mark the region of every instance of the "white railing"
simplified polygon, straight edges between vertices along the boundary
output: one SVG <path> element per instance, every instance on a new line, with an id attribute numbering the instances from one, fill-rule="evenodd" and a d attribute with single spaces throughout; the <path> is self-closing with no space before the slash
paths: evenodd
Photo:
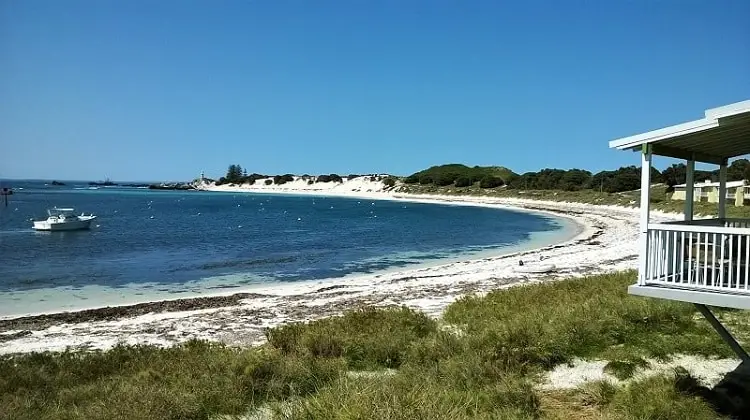
<path id="1" fill-rule="evenodd" d="M 704 219 L 687 222 L 675 222 L 656 224 L 649 224 L 647 238 L 646 267 L 639 280 L 639 284 L 655 284 L 683 288 L 729 292 L 750 293 L 749 281 L 750 275 L 750 219 Z"/>

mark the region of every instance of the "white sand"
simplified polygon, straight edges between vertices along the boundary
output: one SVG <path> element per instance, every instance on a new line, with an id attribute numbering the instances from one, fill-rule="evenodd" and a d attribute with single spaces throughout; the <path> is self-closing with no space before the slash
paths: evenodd
<path id="1" fill-rule="evenodd" d="M 704 386 L 712 388 L 728 373 L 736 369 L 740 365 L 740 360 L 735 358 L 727 359 L 713 358 L 691 355 L 676 355 L 666 362 L 655 360 L 647 360 L 648 366 L 635 372 L 632 378 L 622 381 L 603 371 L 608 362 L 600 360 L 576 360 L 570 365 L 559 365 L 547 374 L 541 385 L 541 389 L 569 389 L 576 388 L 587 382 L 604 380 L 617 384 L 634 380 L 638 380 L 657 375 L 672 374 L 675 368 L 680 367 L 685 369 Z"/>
<path id="2" fill-rule="evenodd" d="M 328 195 L 423 202 L 436 202 L 504 208 L 516 208 L 544 212 L 568 212 L 564 216 L 574 220 L 583 227 L 576 237 L 562 244 L 547 246 L 537 250 L 405 270 L 346 277 L 342 278 L 253 288 L 251 292 L 264 296 L 245 300 L 239 305 L 216 309 L 150 314 L 110 321 L 99 321 L 56 325 L 15 339 L 4 341 L 0 338 L 0 354 L 48 350 L 62 350 L 69 346 L 77 348 L 108 348 L 118 343 L 150 343 L 164 345 L 182 342 L 192 338 L 210 339 L 238 345 L 258 344 L 264 341 L 263 329 L 286 322 L 308 320 L 339 314 L 345 310 L 366 305 L 405 305 L 425 312 L 432 316 L 439 316 L 447 305 L 466 294 L 481 293 L 510 285 L 635 268 L 637 249 L 637 209 L 544 201 L 474 197 L 411 196 L 385 191 L 381 182 L 372 182 L 363 177 L 344 183 L 318 186 L 299 181 L 276 187 L 261 185 L 237 187 L 203 185 L 204 189 L 215 191 L 267 192 Z M 554 264 L 559 269 L 552 275 L 521 274 L 515 271 L 519 257 L 527 261 L 538 260 L 540 256 L 545 257 L 544 263 Z M 657 215 L 657 218 L 675 218 L 677 215 Z"/>

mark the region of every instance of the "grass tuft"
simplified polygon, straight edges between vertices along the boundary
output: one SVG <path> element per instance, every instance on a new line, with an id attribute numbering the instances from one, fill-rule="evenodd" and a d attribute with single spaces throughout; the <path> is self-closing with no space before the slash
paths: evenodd
<path id="1" fill-rule="evenodd" d="M 578 388 L 577 398 L 580 403 L 585 406 L 604 407 L 611 403 L 618 390 L 617 386 L 608 380 L 600 380 L 587 383 Z"/>
<path id="2" fill-rule="evenodd" d="M 267 330 L 266 335 L 269 343 L 286 355 L 297 354 L 305 354 L 315 357 L 345 357 L 351 369 L 396 368 L 401 365 L 409 348 L 412 343 L 437 331 L 437 323 L 425 315 L 407 308 L 388 308 L 384 309 L 367 308 L 348 312 L 342 316 L 325 319 L 306 324 L 295 323 Z"/>
<path id="3" fill-rule="evenodd" d="M 458 325 L 466 334 L 467 343 L 490 358 L 510 367 L 534 367 L 549 369 L 558 364 L 567 363 L 578 357 L 584 358 L 597 357 L 620 359 L 624 357 L 648 357 L 665 358 L 674 353 L 683 353 L 732 357 L 731 351 L 696 313 L 694 306 L 677 302 L 628 296 L 626 287 L 635 281 L 635 272 L 628 271 L 559 282 L 545 283 L 494 291 L 483 297 L 463 297 L 448 307 L 444 315 L 446 321 Z"/>
<path id="4" fill-rule="evenodd" d="M 610 404 L 605 408 L 604 412 L 614 418 L 635 419 L 679 419 L 692 420 L 715 419 L 722 418 L 711 407 L 708 403 L 699 397 L 681 389 L 682 384 L 687 380 L 684 374 L 678 375 L 667 375 L 652 377 L 626 385 L 621 391 L 615 394 Z"/>
<path id="5" fill-rule="evenodd" d="M 535 392 L 528 381 L 518 377 L 509 377 L 498 383 L 477 388 L 465 388 L 413 374 L 402 374 L 395 376 L 354 380 L 343 378 L 316 394 L 298 402 L 289 412 L 278 412 L 279 418 L 294 419 L 395 419 L 456 419 L 538 419 L 540 404 Z"/>
<path id="6" fill-rule="evenodd" d="M 638 369 L 642 369 L 648 367 L 649 363 L 642 358 L 635 358 L 628 360 L 610 360 L 604 368 L 604 372 L 612 375 L 620 380 L 625 380 L 631 378 L 636 373 Z"/>

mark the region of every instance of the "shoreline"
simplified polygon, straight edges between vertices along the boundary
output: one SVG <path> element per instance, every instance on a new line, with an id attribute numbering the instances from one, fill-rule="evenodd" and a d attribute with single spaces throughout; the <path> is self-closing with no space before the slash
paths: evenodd
<path id="1" fill-rule="evenodd" d="M 519 211 L 529 211 L 572 220 L 580 229 L 568 240 L 533 249 L 413 268 L 290 284 L 253 287 L 213 294 L 66 312 L 58 312 L 0 319 L 0 354 L 75 348 L 108 348 L 119 343 L 171 345 L 193 338 L 219 341 L 232 345 L 254 345 L 264 342 L 263 329 L 285 322 L 309 320 L 339 314 L 343 311 L 369 305 L 403 305 L 421 310 L 431 316 L 438 316 L 447 305 L 461 296 L 528 282 L 559 279 L 635 267 L 637 224 L 636 209 L 528 200 L 481 197 L 428 196 L 378 192 L 373 194 L 330 194 L 315 190 L 314 195 L 388 200 L 437 204 L 481 206 Z M 559 268 L 550 274 L 520 273 L 513 271 L 519 256 L 533 260 L 541 256 Z"/>
<path id="2" fill-rule="evenodd" d="M 565 220 L 569 225 L 552 232 L 535 232 L 531 235 L 556 236 L 535 241 L 531 238 L 523 243 L 495 249 L 464 253 L 404 266 L 394 266 L 371 273 L 355 272 L 339 277 L 303 280 L 291 283 L 281 282 L 261 283 L 223 287 L 219 286 L 209 287 L 204 292 L 182 292 L 158 296 L 139 298 L 135 295 L 113 302 L 105 296 L 101 296 L 103 303 L 67 308 L 0 314 L 0 334 L 8 329 L 3 327 L 13 320 L 52 316 L 62 319 L 76 319 L 62 315 L 98 311 L 108 313 L 117 308 L 138 308 L 148 304 L 165 303 L 164 307 L 171 307 L 170 302 L 195 300 L 199 302 L 203 299 L 214 298 L 218 300 L 236 295 L 249 294 L 277 294 L 313 284 L 321 285 L 346 281 L 369 275 L 404 274 L 414 270 L 429 269 L 467 261 L 516 255 L 553 245 L 562 244 L 572 241 L 586 232 L 587 227 L 567 212 L 561 210 L 523 209 L 519 207 L 481 202 L 417 196 L 407 194 L 395 195 L 380 193 L 362 195 L 342 194 L 328 195 L 317 192 L 302 192 L 301 195 L 355 199 L 361 199 L 423 204 L 479 207 L 535 214 Z M 295 195 L 285 192 L 264 192 L 270 195 Z M 206 278 L 193 283 L 206 282 Z M 255 192 L 242 190 L 242 193 Z M 233 190 L 221 192 L 237 192 Z M 208 289 L 218 289 L 213 292 Z"/>

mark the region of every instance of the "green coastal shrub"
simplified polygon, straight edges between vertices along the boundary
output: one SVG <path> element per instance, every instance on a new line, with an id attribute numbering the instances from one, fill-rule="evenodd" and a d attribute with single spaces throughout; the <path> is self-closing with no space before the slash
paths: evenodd
<path id="1" fill-rule="evenodd" d="M 419 175 L 415 174 L 409 176 L 404 179 L 404 183 L 409 184 L 418 184 L 420 180 Z"/>
<path id="2" fill-rule="evenodd" d="M 274 181 L 271 179 L 267 179 L 264 181 L 265 185 L 269 185 L 273 184 Z"/>
<path id="3" fill-rule="evenodd" d="M 458 187 L 468 187 L 473 185 L 474 183 L 473 179 L 469 177 L 463 176 L 458 178 L 455 181 L 455 186 Z"/>
<path id="4" fill-rule="evenodd" d="M 500 178 L 499 177 L 487 176 L 489 177 L 485 177 L 480 180 L 480 188 L 494 188 L 499 187 L 504 185 L 504 181 Z"/>
<path id="5" fill-rule="evenodd" d="M 321 175 L 317 177 L 316 182 L 326 183 L 329 182 L 335 182 L 339 183 L 343 182 L 343 180 L 339 175 L 335 174 L 332 174 L 328 175 Z"/>
<path id="6" fill-rule="evenodd" d="M 390 176 L 388 177 L 387 177 L 383 180 L 383 184 L 387 187 L 394 187 L 396 184 L 396 180 L 394 177 Z"/>
<path id="7" fill-rule="evenodd" d="M 405 184 L 412 184 L 419 183 L 423 185 L 432 184 L 439 186 L 446 186 L 453 185 L 458 178 L 468 178 L 472 184 L 486 177 L 496 177 L 505 180 L 515 175 L 512 171 L 503 167 L 482 167 L 478 166 L 470 167 L 460 164 L 448 164 L 444 165 L 434 166 L 411 175 L 405 179 Z"/>
<path id="8" fill-rule="evenodd" d="M 434 184 L 438 186 L 443 186 L 452 185 L 458 176 L 454 174 L 441 174 L 434 179 Z"/>
<path id="9" fill-rule="evenodd" d="M 278 175 L 273 178 L 275 184 L 280 185 L 282 185 L 288 182 L 293 182 L 295 177 L 291 174 L 286 174 L 284 175 Z"/>

